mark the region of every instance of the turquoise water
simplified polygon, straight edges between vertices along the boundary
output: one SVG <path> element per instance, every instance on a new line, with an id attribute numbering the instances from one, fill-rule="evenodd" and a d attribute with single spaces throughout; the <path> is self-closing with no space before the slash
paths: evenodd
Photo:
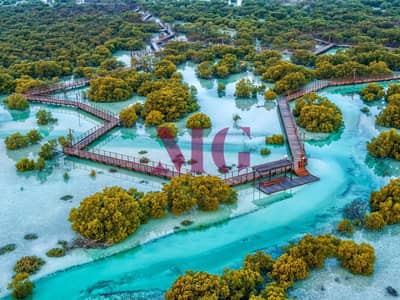
<path id="1" fill-rule="evenodd" d="M 368 116 L 359 111 L 364 105 L 356 93 L 362 86 L 352 87 L 327 89 L 320 93 L 340 106 L 344 117 L 345 127 L 340 136 L 323 141 L 314 136 L 308 136 L 309 142 L 305 145 L 310 158 L 310 170 L 322 179 L 318 182 L 304 187 L 293 192 L 291 197 L 266 205 L 263 209 L 231 220 L 222 224 L 198 231 L 182 232 L 166 237 L 134 249 L 100 261 L 71 269 L 38 281 L 36 294 L 38 299 L 51 299 L 56 293 L 60 299 L 74 299 L 102 294 L 132 290 L 153 289 L 167 289 L 177 276 L 188 269 L 201 270 L 219 273 L 226 267 L 238 267 L 246 253 L 261 249 L 276 251 L 277 247 L 307 232 L 319 233 L 331 230 L 334 222 L 341 218 L 340 210 L 343 205 L 355 199 L 369 197 L 369 192 L 386 183 L 389 178 L 379 176 L 375 169 L 366 165 L 365 143 L 379 131 L 374 125 L 374 114 L 378 112 L 379 102 L 371 107 L 372 114 Z M 305 298 L 319 299 L 320 281 L 327 280 L 325 276 L 312 276 L 311 279 L 299 284 L 299 295 Z M 377 274 L 385 274 L 392 270 L 392 277 L 398 270 L 384 263 L 394 247 L 381 247 L 382 242 L 377 238 L 373 241 L 377 246 Z M 368 286 L 379 286 L 380 276 L 376 276 L 357 281 L 364 289 Z M 352 291 L 353 299 L 365 298 L 365 294 L 360 287 Z M 328 270 L 333 274 L 343 275 L 332 262 Z M 331 288 L 331 293 L 325 295 L 327 299 L 337 299 L 338 292 Z M 398 239 L 397 231 L 393 230 L 392 234 Z M 360 233 L 359 240 L 366 239 Z M 303 289 L 313 292 L 308 295 Z M 392 244 L 385 239 L 386 244 Z"/>
<path id="2" fill-rule="evenodd" d="M 330 231 L 334 223 L 342 217 L 340 211 L 344 204 L 358 198 L 367 199 L 370 191 L 383 185 L 399 171 L 398 165 L 389 160 L 377 162 L 366 157 L 365 143 L 382 129 L 374 126 L 374 117 L 385 104 L 378 102 L 370 105 L 371 115 L 359 112 L 364 105 L 356 93 L 362 86 L 330 88 L 321 92 L 342 109 L 345 126 L 341 133 L 329 137 L 307 134 L 306 150 L 309 155 L 309 167 L 312 173 L 320 177 L 321 181 L 278 195 L 265 197 L 248 185 L 239 188 L 239 203 L 215 213 L 198 213 L 149 222 L 125 242 L 105 250 L 74 251 L 62 259 L 50 259 L 39 274 L 32 278 L 36 280 L 35 299 L 74 299 L 132 290 L 167 289 L 178 275 L 189 269 L 221 273 L 224 267 L 239 267 L 246 253 L 261 249 L 277 254 L 278 247 L 307 232 L 318 233 Z M 107 167 L 72 159 L 58 159 L 46 178 L 35 174 L 17 175 L 14 168 L 18 154 L 5 152 L 3 138 L 17 129 L 24 133 L 35 126 L 34 112 L 40 107 L 32 104 L 30 113 L 11 113 L 0 107 L 0 160 L 5 171 L 0 174 L 0 202 L 5 210 L 1 213 L 0 234 L 5 243 L 15 242 L 18 249 L 14 252 L 0 257 L 4 272 L 0 273 L 1 286 L 5 287 L 11 276 L 11 268 L 19 256 L 33 254 L 41 256 L 60 239 L 71 240 L 74 236 L 67 221 L 69 209 L 78 205 L 80 199 L 108 185 L 134 186 L 143 191 L 159 190 L 164 181 L 127 172 L 109 173 Z M 264 135 L 281 132 L 275 105 L 265 106 L 261 98 L 256 100 L 235 100 L 233 94 L 235 82 L 244 76 L 260 80 L 249 73 L 236 75 L 228 78 L 226 96 L 218 98 L 215 81 L 203 81 L 195 79 L 193 65 L 182 66 L 183 77 L 197 87 L 200 109 L 210 115 L 216 128 L 205 139 L 207 145 L 218 127 L 233 129 L 226 149 L 228 158 L 244 147 L 260 148 Z M 364 289 L 376 296 L 387 278 L 398 276 L 399 270 L 387 262 L 396 249 L 392 241 L 400 239 L 395 228 L 379 237 L 360 234 L 355 239 L 371 241 L 376 248 L 378 257 L 376 274 L 369 279 L 353 277 L 349 282 L 333 262 L 326 269 L 319 271 L 308 280 L 298 284 L 299 289 L 292 294 L 304 299 L 336 299 L 340 290 L 351 292 L 355 299 L 367 299 Z M 134 129 L 115 131 L 98 143 L 99 148 L 133 154 L 145 147 L 150 150 L 146 156 L 160 156 L 160 146 L 152 131 L 139 125 Z M 81 133 L 99 122 L 74 111 L 48 107 L 59 120 L 55 128 L 41 128 L 42 133 L 48 132 L 48 138 L 66 133 L 71 128 Z M 232 117 L 237 112 L 242 118 L 238 125 L 252 127 L 253 140 L 241 140 L 235 132 Z M 192 231 L 171 234 L 184 218 L 196 220 Z M 183 130 L 183 121 L 178 124 L 182 131 L 179 137 L 179 146 L 189 151 L 189 134 Z M 41 279 L 45 275 L 67 267 L 101 258 L 118 252 L 122 253 L 98 261 L 69 269 Z M 227 220 L 233 216 L 240 216 L 215 226 L 194 230 L 198 225 Z M 39 234 L 39 239 L 31 242 L 23 240 L 23 235 L 32 231 Z M 284 147 L 272 148 L 271 159 L 285 154 Z M 58 199 L 65 194 L 73 194 L 74 198 L 69 203 Z M 34 155 L 36 148 L 23 149 L 19 155 Z M 99 171 L 94 180 L 87 175 L 92 167 Z M 61 176 L 67 170 L 72 178 L 66 183 Z M 117 111 L 124 106 L 120 103 L 106 106 Z M 253 150 L 252 163 L 262 158 Z M 335 273 L 342 279 L 340 283 L 331 280 Z M 352 289 L 353 281 L 363 288 Z M 326 287 L 325 294 L 321 294 L 321 284 Z M 134 247 L 152 239 L 153 241 L 139 247 Z M 142 99 L 131 99 L 128 104 Z"/>
<path id="3" fill-rule="evenodd" d="M 223 81 L 226 86 L 225 95 L 219 97 L 217 91 L 217 80 L 199 80 L 195 74 L 194 64 L 188 64 L 180 68 L 185 81 L 196 87 L 198 102 L 200 106 L 200 110 L 209 116 L 213 124 L 212 129 L 204 131 L 204 169 L 211 174 L 218 174 L 218 170 L 213 162 L 211 152 L 211 145 L 216 134 L 221 130 L 228 128 L 228 135 L 226 139 L 225 150 L 226 162 L 228 166 L 234 166 L 238 164 L 237 152 L 250 152 L 251 165 L 258 164 L 282 158 L 286 153 L 286 148 L 282 146 L 271 147 L 271 155 L 266 157 L 260 155 L 261 148 L 265 147 L 265 137 L 274 134 L 282 134 L 276 103 L 265 103 L 261 94 L 257 98 L 245 99 L 235 99 L 234 94 L 236 82 L 244 77 L 254 80 L 257 84 L 261 84 L 259 77 L 255 77 L 250 73 L 243 73 L 232 76 Z M 92 147 L 114 152 L 127 154 L 138 157 L 141 150 L 148 151 L 144 156 L 154 161 L 172 163 L 160 139 L 156 138 L 156 130 L 152 128 L 145 128 L 141 123 L 131 129 L 118 129 L 107 135 L 92 145 Z M 185 122 L 189 116 L 176 123 L 179 129 L 177 143 L 186 159 L 190 160 L 191 150 L 191 131 L 185 128 Z M 247 137 L 239 127 L 241 126 L 250 127 L 251 138 Z M 130 103 L 137 101 L 142 102 L 141 98 L 135 97 L 126 103 Z M 237 114 L 241 118 L 238 122 L 234 122 L 232 117 Z M 116 104 L 105 104 L 112 109 L 117 109 Z M 191 168 L 187 164 L 186 168 Z"/>

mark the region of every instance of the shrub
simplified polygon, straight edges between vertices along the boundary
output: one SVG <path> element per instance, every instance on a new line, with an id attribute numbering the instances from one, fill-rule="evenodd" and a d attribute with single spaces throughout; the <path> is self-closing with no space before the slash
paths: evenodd
<path id="1" fill-rule="evenodd" d="M 0 255 L 3 255 L 10 252 L 14 251 L 16 248 L 16 244 L 7 244 L 7 245 L 0 247 Z"/>
<path id="2" fill-rule="evenodd" d="M 344 240 L 346 241 L 341 241 L 338 247 L 338 258 L 340 262 L 341 260 L 342 267 L 348 270 L 353 274 L 366 275 L 372 275 L 373 271 L 375 259 L 374 248 L 367 244 L 363 243 L 359 245 L 350 240 Z"/>
<path id="3" fill-rule="evenodd" d="M 391 158 L 396 160 L 400 160 L 400 136 L 395 129 L 393 129 L 385 132 L 382 132 L 376 137 L 371 140 L 367 145 L 367 149 L 370 155 L 376 158 Z"/>
<path id="4" fill-rule="evenodd" d="M 15 80 L 16 85 L 15 90 L 16 93 L 24 93 L 32 89 L 36 88 L 40 88 L 45 87 L 47 86 L 46 82 L 40 80 L 34 79 L 29 76 L 24 75 Z"/>
<path id="5" fill-rule="evenodd" d="M 90 86 L 88 94 L 89 99 L 93 101 L 100 102 L 108 102 L 123 101 L 128 99 L 132 94 L 132 90 L 128 84 L 124 80 L 117 78 L 106 76 L 108 77 L 102 77 L 95 79 L 91 79 Z"/>
<path id="6" fill-rule="evenodd" d="M 268 101 L 271 101 L 276 99 L 277 97 L 277 95 L 273 90 L 269 89 L 264 93 L 264 99 Z"/>
<path id="7" fill-rule="evenodd" d="M 27 138 L 28 138 L 30 143 L 32 144 L 36 144 L 37 143 L 41 140 L 43 139 L 43 137 L 38 131 L 34 129 L 35 130 L 30 130 L 27 134 Z"/>
<path id="8" fill-rule="evenodd" d="M 221 297 L 225 298 L 225 297 L 229 292 L 228 288 L 224 285 L 220 278 L 216 275 L 212 275 L 205 272 L 199 272 L 187 271 L 185 275 L 181 275 L 174 283 L 171 288 L 166 292 L 165 297 L 166 300 L 195 299 L 220 299 Z"/>
<path id="9" fill-rule="evenodd" d="M 24 237 L 25 240 L 34 240 L 38 239 L 38 235 L 34 233 L 28 233 L 30 234 L 25 234 Z"/>
<path id="10" fill-rule="evenodd" d="M 376 124 L 380 126 L 387 127 L 393 127 L 397 129 L 400 129 L 400 106 L 396 104 L 389 103 L 385 109 L 384 109 L 377 115 L 376 120 Z"/>
<path id="11" fill-rule="evenodd" d="M 11 95 L 3 100 L 3 101 L 7 106 L 8 109 L 15 110 L 24 110 L 28 108 L 29 107 L 29 103 L 28 102 L 22 94 L 13 94 Z"/>
<path id="12" fill-rule="evenodd" d="M 119 117 L 121 122 L 121 125 L 125 127 L 133 127 L 136 123 L 138 116 L 137 118 L 137 114 L 136 107 L 132 105 L 120 111 Z"/>
<path id="13" fill-rule="evenodd" d="M 314 66 L 316 60 L 316 56 L 313 52 L 306 50 L 298 49 L 293 52 L 292 58 L 292 62 L 296 64 L 302 65 L 310 67 Z"/>
<path id="14" fill-rule="evenodd" d="M 272 278 L 277 281 L 280 287 L 285 289 L 293 285 L 295 281 L 299 280 L 304 279 L 308 276 L 308 268 L 306 262 L 301 258 L 295 258 L 287 254 L 284 254 L 278 258 L 275 262 L 271 274 Z"/>
<path id="15" fill-rule="evenodd" d="M 360 111 L 366 114 L 370 113 L 370 109 L 369 108 L 365 106 L 366 107 L 361 108 Z"/>
<path id="16" fill-rule="evenodd" d="M 260 154 L 263 155 L 269 155 L 271 153 L 270 149 L 266 148 L 262 148 L 260 151 Z"/>
<path id="17" fill-rule="evenodd" d="M 16 299 L 24 299 L 32 295 L 33 293 L 34 285 L 29 279 L 29 274 L 24 272 L 23 273 L 19 273 L 15 275 L 11 283 L 8 285 L 8 289 L 12 289 L 12 297 Z"/>
<path id="18" fill-rule="evenodd" d="M 38 154 L 39 154 L 39 157 L 45 159 L 43 160 L 48 160 L 52 159 L 55 153 L 57 145 L 57 141 L 55 140 L 50 140 L 50 141 L 42 145 L 42 146 Z"/>
<path id="19" fill-rule="evenodd" d="M 52 116 L 52 113 L 45 110 L 40 110 L 36 113 L 37 123 L 37 124 L 42 125 L 48 125 L 49 123 L 53 123 L 57 122 L 57 119 Z"/>
<path id="20" fill-rule="evenodd" d="M 197 128 L 201 128 L 205 129 L 210 128 L 212 127 L 212 123 L 211 120 L 206 114 L 202 113 L 195 113 L 189 117 L 186 123 L 186 128 L 192 128 L 190 129 Z"/>
<path id="21" fill-rule="evenodd" d="M 387 100 L 391 97 L 390 96 L 397 94 L 400 94 L 400 84 L 389 84 L 385 97 L 386 101 Z"/>
<path id="22" fill-rule="evenodd" d="M 229 291 L 229 295 L 224 299 L 249 299 L 250 295 L 255 295 L 258 289 L 260 289 L 263 282 L 263 278 L 261 277 L 260 273 L 254 271 L 250 269 L 245 269 L 233 270 L 225 269 L 221 278 L 223 285 L 227 286 Z"/>
<path id="23" fill-rule="evenodd" d="M 166 194 L 161 192 L 149 192 L 139 199 L 139 204 L 141 209 L 142 215 L 142 223 L 146 223 L 148 219 L 153 218 L 161 218 L 166 216 L 167 209 L 168 205 L 168 200 Z"/>
<path id="24" fill-rule="evenodd" d="M 247 98 L 251 96 L 251 95 L 256 96 L 257 92 L 257 87 L 253 85 L 253 83 L 248 79 L 242 79 L 236 84 L 235 89 L 235 96 L 238 98 Z"/>
<path id="25" fill-rule="evenodd" d="M 268 284 L 266 288 L 262 293 L 263 298 L 262 299 L 281 300 L 286 300 L 288 299 L 286 295 L 285 290 L 281 287 L 275 282 L 270 282 L 272 283 Z"/>
<path id="26" fill-rule="evenodd" d="M 212 78 L 213 74 L 213 65 L 211 61 L 203 61 L 205 62 L 201 62 L 197 67 L 196 73 L 198 77 L 204 79 L 208 79 Z"/>
<path id="27" fill-rule="evenodd" d="M 274 261 L 270 255 L 263 252 L 259 250 L 254 254 L 247 254 L 243 263 L 243 268 L 245 269 L 249 269 L 255 272 L 259 273 L 263 276 L 267 276 L 268 273 L 272 271 L 272 266 L 273 268 Z"/>
<path id="28" fill-rule="evenodd" d="M 363 222 L 365 213 L 367 212 L 368 208 L 368 202 L 360 199 L 356 199 L 349 203 L 344 206 L 343 211 L 343 215 L 345 219 L 348 219 L 352 221 L 357 225 L 361 225 Z"/>
<path id="29" fill-rule="evenodd" d="M 176 65 L 172 62 L 166 59 L 163 59 L 155 64 L 154 73 L 157 77 L 162 78 L 171 78 L 172 76 L 176 71 Z"/>
<path id="30" fill-rule="evenodd" d="M 6 148 L 9 150 L 14 150 L 26 147 L 29 145 L 29 138 L 23 135 L 22 135 L 18 132 L 17 132 L 5 138 L 5 140 Z"/>
<path id="31" fill-rule="evenodd" d="M 182 226 L 189 226 L 193 224 L 194 222 L 190 220 L 183 220 L 181 223 Z"/>
<path id="32" fill-rule="evenodd" d="M 218 209 L 219 204 L 231 204 L 237 202 L 237 192 L 231 188 L 217 176 L 198 176 L 194 177 L 188 174 L 171 179 L 170 183 L 164 185 L 163 190 L 166 194 L 168 199 L 169 208 L 172 213 L 178 215 L 191 210 L 197 205 L 200 210 L 210 211 Z"/>
<path id="33" fill-rule="evenodd" d="M 266 137 L 266 144 L 279 145 L 283 145 L 284 143 L 284 136 L 280 134 L 275 134 L 269 137 Z"/>
<path id="34" fill-rule="evenodd" d="M 296 121 L 298 125 L 304 128 L 308 131 L 313 132 L 317 132 L 328 133 L 336 131 L 342 126 L 342 114 L 340 110 L 336 105 L 331 102 L 326 98 L 319 96 L 315 93 L 311 93 L 295 101 L 295 107 L 293 111 L 294 116 L 297 117 Z"/>
<path id="35" fill-rule="evenodd" d="M 35 170 L 36 165 L 34 160 L 31 160 L 25 157 L 26 158 L 23 158 L 19 161 L 15 165 L 18 172 L 23 172 Z"/>
<path id="36" fill-rule="evenodd" d="M 322 235 L 315 237 L 307 234 L 295 245 L 289 250 L 289 255 L 295 258 L 301 258 L 307 265 L 309 269 L 317 268 L 321 268 L 327 258 L 334 257 L 337 255 L 337 247 L 338 239 L 330 235 Z"/>
<path id="37" fill-rule="evenodd" d="M 387 185 L 383 187 L 378 191 L 371 192 L 370 203 L 372 212 L 378 212 L 382 216 L 384 221 L 388 224 L 395 224 L 400 222 L 400 178 L 397 178 L 390 181 Z"/>
<path id="38" fill-rule="evenodd" d="M 355 231 L 354 227 L 350 221 L 351 220 L 345 219 L 341 221 L 340 221 L 338 225 L 337 226 L 337 231 L 342 235 L 347 236 L 349 237 L 353 235 Z"/>
<path id="39" fill-rule="evenodd" d="M 66 253 L 64 248 L 54 248 L 50 249 L 50 250 L 46 252 L 46 255 L 49 257 L 63 257 L 67 254 Z"/>
<path id="40" fill-rule="evenodd" d="M 58 143 L 63 147 L 65 147 L 69 145 L 70 145 L 71 141 L 71 137 L 67 136 L 69 137 L 60 136 L 58 139 Z"/>
<path id="41" fill-rule="evenodd" d="M 383 229 L 386 225 L 386 223 L 382 216 L 379 212 L 373 212 L 369 214 L 367 214 L 365 215 L 365 219 L 364 224 L 365 228 L 372 231 L 373 230 L 378 230 Z"/>
<path id="42" fill-rule="evenodd" d="M 157 128 L 157 135 L 161 138 L 173 138 L 177 136 L 178 130 L 178 129 L 174 123 L 166 123 L 159 125 Z"/>
<path id="43" fill-rule="evenodd" d="M 139 163 L 146 164 L 150 162 L 150 159 L 146 157 L 141 157 L 139 161 L 141 162 Z"/>
<path id="44" fill-rule="evenodd" d="M 115 187 L 106 188 L 102 191 L 94 194 L 84 199 L 78 208 L 73 208 L 70 213 L 69 219 L 72 224 L 72 228 L 86 238 L 91 240 L 108 244 L 113 244 L 124 240 L 139 228 L 142 214 L 139 205 L 128 192 L 121 188 L 114 186 Z"/>
<path id="45" fill-rule="evenodd" d="M 156 126 L 161 124 L 164 120 L 164 116 L 160 111 L 154 110 L 153 111 L 149 111 L 151 112 L 146 116 L 146 118 L 145 122 L 146 126 Z"/>
<path id="46" fill-rule="evenodd" d="M 40 171 L 45 169 L 46 165 L 45 159 L 42 157 L 40 157 L 35 163 L 35 170 L 36 170 Z"/>
<path id="47" fill-rule="evenodd" d="M 218 82 L 217 91 L 220 93 L 224 92 L 226 88 L 225 84 L 221 82 Z"/>
<path id="48" fill-rule="evenodd" d="M 370 102 L 375 101 L 380 99 L 385 95 L 384 88 L 380 85 L 376 83 L 371 83 L 366 86 L 360 91 L 360 95 L 361 95 L 364 101 Z"/>
<path id="49" fill-rule="evenodd" d="M 164 80 L 153 83 L 152 86 L 153 90 L 148 94 L 144 106 L 144 114 L 146 115 L 154 111 L 158 111 L 163 115 L 163 119 L 167 122 L 173 122 L 178 120 L 187 114 L 198 109 L 195 97 L 190 91 L 189 86 L 185 84 L 180 80 L 174 79 Z M 159 125 L 161 122 L 157 123 L 152 125 Z"/>
<path id="50" fill-rule="evenodd" d="M 25 256 L 18 260 L 14 267 L 14 271 L 17 273 L 24 273 L 33 274 L 37 273 L 40 269 L 45 263 L 46 262 L 42 259 L 36 256 Z"/>

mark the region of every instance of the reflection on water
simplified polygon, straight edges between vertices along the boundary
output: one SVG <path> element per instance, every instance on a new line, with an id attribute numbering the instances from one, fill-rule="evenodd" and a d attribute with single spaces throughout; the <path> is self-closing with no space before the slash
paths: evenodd
<path id="1" fill-rule="evenodd" d="M 63 258 L 48 261 L 39 275 L 48 274 L 66 267 L 96 259 L 129 249 L 133 249 L 96 262 L 67 270 L 36 282 L 35 299 L 68 299 L 129 291 L 140 291 L 144 293 L 167 289 L 178 275 L 189 269 L 221 273 L 224 267 L 239 268 L 246 253 L 262 249 L 277 254 L 281 246 L 307 232 L 315 233 L 330 232 L 341 217 L 341 207 L 355 199 L 368 199 L 370 191 L 379 188 L 397 173 L 398 163 L 388 160 L 375 161 L 367 157 L 365 144 L 381 130 L 375 126 L 374 119 L 380 109 L 380 103 L 371 106 L 369 116 L 359 110 L 365 106 L 357 94 L 361 86 L 329 88 L 321 92 L 342 109 L 344 121 L 342 132 L 319 141 L 309 141 L 306 134 L 306 150 L 309 156 L 309 170 L 322 179 L 318 182 L 269 197 L 262 195 L 250 185 L 238 187 L 239 197 L 238 205 L 212 213 L 196 213 L 149 222 L 125 242 L 110 248 L 87 251 L 78 250 Z M 0 174 L 0 203 L 3 209 L 0 220 L 0 236 L 7 237 L 7 243 L 17 243 L 17 252 L 0 257 L 0 263 L 6 272 L 0 272 L 0 281 L 4 287 L 11 277 L 11 270 L 16 258 L 25 255 L 42 255 L 60 239 L 71 240 L 74 236 L 67 221 L 69 209 L 78 205 L 80 200 L 108 185 L 120 185 L 126 188 L 134 186 L 142 191 L 159 190 L 166 181 L 118 169 L 116 173 L 110 173 L 108 167 L 76 159 L 58 159 L 54 166 L 38 180 L 35 176 L 23 176 L 16 174 L 14 164 L 18 156 L 36 152 L 36 148 L 29 148 L 20 153 L 7 153 L 2 140 L 17 129 L 24 133 L 36 126 L 34 112 L 41 106 L 32 105 L 30 114 L 20 122 L 14 122 L 12 116 L 0 107 L 0 160 L 2 167 Z M 234 94 L 235 84 L 242 76 L 260 80 L 248 73 L 234 75 L 225 80 L 227 88 L 224 97 L 217 97 L 216 81 L 211 85 L 206 85 L 195 78 L 195 65 L 187 64 L 180 67 L 186 81 L 196 86 L 201 110 L 211 117 L 214 126 L 205 138 L 205 161 L 212 162 L 209 151 L 213 136 L 222 128 L 230 128 L 226 148 L 227 159 L 232 164 L 237 161 L 236 152 L 246 148 L 252 151 L 252 163 L 263 162 L 281 157 L 287 153 L 285 147 L 273 147 L 271 156 L 264 158 L 258 155 L 258 149 L 264 146 L 264 136 L 282 132 L 275 103 L 264 103 L 262 97 L 247 100 L 252 103 L 238 107 Z M 339 299 L 351 294 L 356 299 L 382 298 L 382 286 L 395 284 L 399 273 L 396 253 L 399 240 L 398 230 L 390 230 L 373 238 L 363 233 L 355 235 L 357 241 L 365 240 L 373 242 L 377 252 L 376 275 L 369 278 L 352 276 L 338 268 L 335 262 L 328 262 L 327 267 L 312 274 L 311 279 L 299 284 L 296 296 L 302 299 Z M 135 129 L 116 129 L 94 145 L 103 149 L 137 156 L 141 150 L 149 151 L 145 155 L 154 160 L 166 160 L 168 157 L 159 140 L 154 138 L 155 132 L 139 124 Z M 52 128 L 40 128 L 48 133 L 47 139 L 66 133 L 71 126 L 76 132 L 82 132 L 94 126 L 98 121 L 53 108 L 49 108 L 60 121 Z M 180 131 L 177 141 L 185 156 L 190 157 L 191 143 L 190 132 L 185 129 L 185 119 L 177 123 Z M 251 126 L 252 139 L 245 139 L 234 126 L 232 114 L 240 114 L 239 126 Z M 100 105 L 116 112 L 128 104 L 143 99 L 134 98 L 124 103 Z M 38 232 L 40 239 L 28 243 L 21 238 L 27 232 Z M 187 218 L 196 220 L 192 230 L 185 231 L 179 223 Z M 59 201 L 60 197 L 69 194 L 75 197 L 69 201 Z M 71 179 L 66 183 L 61 175 L 67 170 Z M 98 174 L 94 180 L 88 174 L 93 167 Z M 165 237 L 138 247 L 144 241 L 153 240 L 161 236 Z M 220 221 L 218 226 L 202 226 Z M 230 217 L 247 214 L 227 221 Z M 178 226 L 180 232 L 172 234 Z M 320 289 L 323 284 L 325 292 Z"/>

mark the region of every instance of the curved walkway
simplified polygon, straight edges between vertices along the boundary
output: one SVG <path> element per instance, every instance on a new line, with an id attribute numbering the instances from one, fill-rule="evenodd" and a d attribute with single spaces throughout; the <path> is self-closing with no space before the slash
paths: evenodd
<path id="1" fill-rule="evenodd" d="M 51 97 L 50 93 L 81 87 L 89 84 L 89 79 L 62 85 L 58 85 L 43 89 L 30 91 L 24 95 L 28 101 L 33 102 L 54 105 L 74 107 L 99 118 L 104 121 L 104 125 L 93 128 L 81 136 L 76 138 L 67 146 L 63 148 L 63 152 L 68 155 L 99 162 L 111 166 L 118 167 L 156 176 L 170 179 L 190 172 L 189 170 L 182 170 L 178 171 L 171 165 L 162 163 L 151 162 L 147 162 L 131 156 L 94 149 L 88 150 L 83 150 L 89 145 L 97 139 L 120 125 L 120 121 L 117 115 L 102 109 L 96 108 L 84 102 L 64 100 Z M 393 74 L 384 76 L 325 81 L 317 81 L 298 91 L 277 99 L 278 108 L 284 128 L 293 165 L 292 170 L 299 177 L 307 178 L 318 179 L 317 177 L 311 175 L 306 169 L 307 161 L 307 156 L 294 119 L 289 106 L 289 102 L 305 95 L 311 92 L 315 92 L 330 86 L 348 85 L 381 81 L 400 80 L 400 74 Z M 244 170 L 228 173 L 220 176 L 226 183 L 232 186 L 238 185 L 256 180 L 257 176 L 250 167 Z"/>

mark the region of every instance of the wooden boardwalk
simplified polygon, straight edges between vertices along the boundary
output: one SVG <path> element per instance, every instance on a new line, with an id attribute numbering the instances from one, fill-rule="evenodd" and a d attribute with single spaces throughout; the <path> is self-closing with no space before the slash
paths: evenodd
<path id="1" fill-rule="evenodd" d="M 294 118 L 290 110 L 289 102 L 299 98 L 309 93 L 318 91 L 324 88 L 335 86 L 348 85 L 383 81 L 400 80 L 400 74 L 390 74 L 392 75 L 377 76 L 373 77 L 348 79 L 315 81 L 315 82 L 298 91 L 290 93 L 284 97 L 280 97 L 277 99 L 279 112 L 281 117 L 289 147 L 291 156 L 294 164 L 294 172 L 296 175 L 301 177 L 310 175 L 310 173 L 306 170 L 307 158 Z"/>
<path id="2" fill-rule="evenodd" d="M 85 86 L 89 84 L 91 80 L 87 79 L 77 81 L 66 84 L 57 84 L 50 87 L 38 88 L 33 89 L 26 93 L 24 94 L 27 95 L 32 95 L 30 96 L 37 95 L 44 95 L 60 91 L 64 91 L 76 88 L 80 88 Z"/>
<path id="3" fill-rule="evenodd" d="M 266 184 L 262 182 L 256 184 L 256 187 L 266 194 L 271 194 L 286 190 L 307 184 L 314 182 L 319 180 L 319 178 L 315 176 L 311 175 L 307 175 L 307 176 L 290 179 L 286 177 L 280 178 L 278 180 L 270 182 L 273 184 Z"/>
<path id="4" fill-rule="evenodd" d="M 67 84 L 62 84 L 44 89 L 30 91 L 24 95 L 29 102 L 77 108 L 102 120 L 104 124 L 93 128 L 78 137 L 75 137 L 68 146 L 64 147 L 63 152 L 68 155 L 101 163 L 111 166 L 122 168 L 142 173 L 169 179 L 188 173 L 196 175 L 187 169 L 176 170 L 174 166 L 159 162 L 145 161 L 142 159 L 126 155 L 95 149 L 84 149 L 99 138 L 120 125 L 120 121 L 117 115 L 103 109 L 95 107 L 85 102 L 62 99 L 58 99 L 48 94 L 84 86 L 90 83 L 88 80 L 84 80 Z M 289 181 L 288 180 L 271 181 L 271 184 L 262 183 L 266 193 L 270 193 L 305 184 L 318 180 L 318 178 L 310 174 L 306 169 L 307 161 L 306 153 L 299 135 L 295 121 L 289 106 L 289 102 L 311 92 L 315 92 L 326 87 L 333 86 L 383 81 L 387 81 L 400 79 L 400 74 L 394 74 L 385 76 L 328 81 L 317 81 L 298 91 L 291 93 L 284 97 L 279 97 L 277 101 L 279 110 L 293 163 L 293 171 L 299 177 Z M 240 169 L 220 175 L 221 179 L 231 186 L 252 182 L 263 177 L 259 173 L 255 172 L 253 168 Z"/>
<path id="5" fill-rule="evenodd" d="M 330 43 L 326 45 L 318 48 L 313 51 L 314 54 L 316 55 L 320 55 L 324 53 L 337 46 L 335 43 Z"/>

